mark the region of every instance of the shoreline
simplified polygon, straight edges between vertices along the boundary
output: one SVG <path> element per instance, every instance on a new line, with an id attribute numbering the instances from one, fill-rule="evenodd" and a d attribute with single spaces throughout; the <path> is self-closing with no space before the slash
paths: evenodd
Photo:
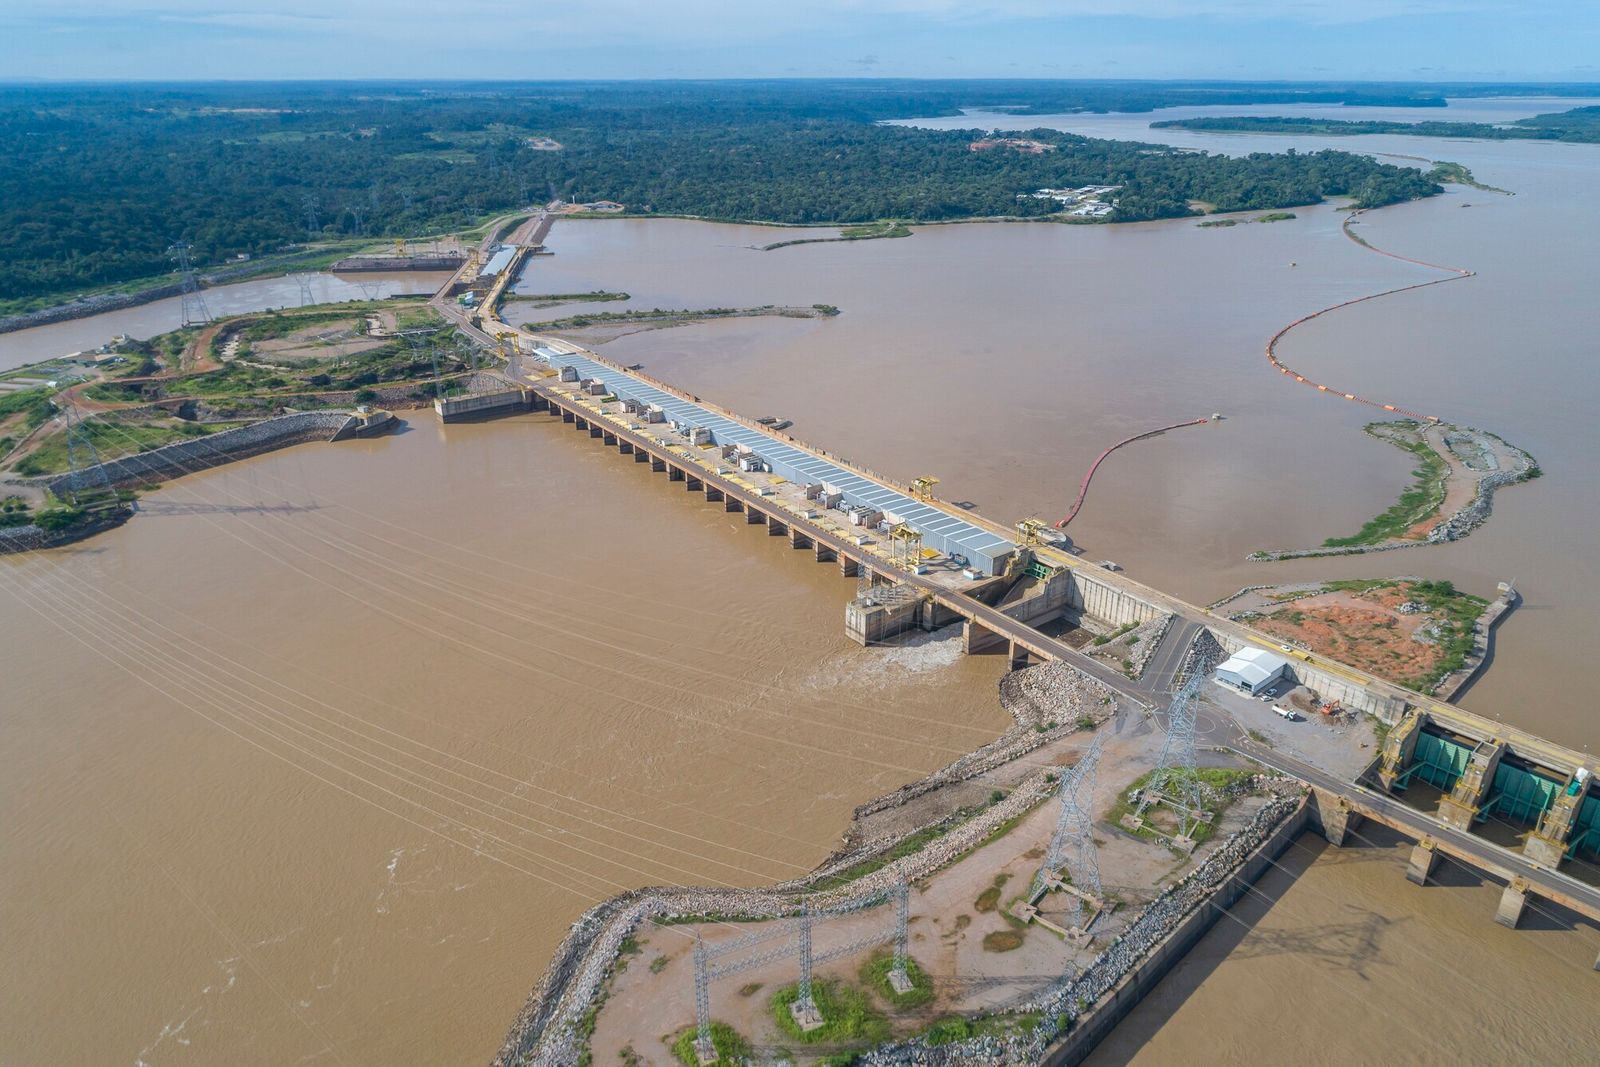
<path id="1" fill-rule="evenodd" d="M 1025 755 L 1084 733 L 1075 723 L 1035 735 L 1042 706 L 1023 679 L 1033 672 L 1063 669 L 1092 695 L 1098 684 L 1072 668 L 1048 664 L 1007 673 L 1000 682 L 1001 700 L 1016 724 L 994 741 L 921 779 L 857 806 L 842 846 L 807 875 L 761 889 L 650 887 L 617 894 L 592 906 L 573 924 L 531 992 L 494 1060 L 494 1067 L 560 1067 L 585 1060 L 599 1013 L 607 1002 L 622 958 L 650 924 L 708 921 L 760 923 L 798 914 L 802 893 L 808 905 L 869 907 L 883 902 L 899 880 L 924 885 L 1055 797 L 1054 775 L 1048 766 L 1017 766 Z M 1272 861 L 1316 818 L 1311 790 L 1301 782 L 1257 767 L 1249 772 L 1254 791 L 1266 798 L 1261 808 L 1211 850 L 1199 864 L 1140 907 L 1128 927 L 1107 941 L 1087 969 L 993 1010 L 997 1017 L 1016 1017 L 1025 1027 L 1006 1040 L 980 1036 L 934 1046 L 921 1034 L 889 1040 L 859 1053 L 857 1063 L 878 1065 L 1077 1064 L 1137 1004 Z M 932 820 L 906 820 L 892 834 L 862 834 L 864 822 L 875 815 L 892 814 L 924 796 L 957 787 L 987 788 L 995 779 L 977 785 L 978 776 L 994 769 L 1026 772 L 1001 798 L 969 816 L 961 806 Z M 913 852 L 895 859 L 895 846 L 925 837 L 932 829 L 936 834 Z M 979 755 L 1018 740 L 1023 744 L 987 761 Z M 864 864 L 869 868 L 842 885 L 831 880 Z M 1120 708 L 1115 704 L 1094 729 L 1106 728 Z M 947 806 L 955 800 L 941 793 L 934 801 Z"/>

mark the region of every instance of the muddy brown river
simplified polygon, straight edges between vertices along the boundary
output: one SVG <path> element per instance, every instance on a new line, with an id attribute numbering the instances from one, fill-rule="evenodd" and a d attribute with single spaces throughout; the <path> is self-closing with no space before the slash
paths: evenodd
<path id="1" fill-rule="evenodd" d="M 1 1061 L 8 1063 L 483 1063 L 569 924 L 591 902 L 627 886 L 673 881 L 756 882 L 796 875 L 829 853 L 855 804 L 938 765 L 1001 730 L 995 658 L 963 658 L 948 638 L 861 651 L 842 638 L 842 607 L 855 583 L 539 417 L 444 429 L 420 411 L 395 438 L 294 449 L 170 483 L 126 527 L 69 550 L 0 561 L 0 736 L 8 766 L 0 781 Z M 1489 525 L 1460 544 L 1320 562 L 1245 564 L 1244 554 L 1355 531 L 1407 483 L 1405 456 L 1360 434 L 1368 411 L 1286 383 L 1267 368 L 1261 345 L 1283 323 L 1317 306 L 1434 275 L 1369 253 L 1342 236 L 1334 208 L 1301 209 L 1294 221 L 1201 230 L 1188 221 L 1124 227 L 967 225 L 921 228 L 909 239 L 749 250 L 793 232 L 661 220 L 560 222 L 523 291 L 628 290 L 634 308 L 836 303 L 834 320 L 744 319 L 633 334 L 600 350 L 748 414 L 795 419 L 793 433 L 904 480 L 924 473 L 995 518 L 1062 515 L 1095 454 L 1139 429 L 1221 411 L 1226 420 L 1133 445 L 1107 460 L 1071 533 L 1091 558 L 1114 558 L 1138 578 L 1203 604 L 1250 582 L 1416 572 L 1483 594 L 1513 578 L 1527 601 L 1502 629 L 1494 667 L 1463 703 L 1576 746 L 1597 742 L 1585 654 L 1600 646 L 1600 576 L 1588 550 L 1600 515 L 1599 439 L 1589 402 L 1600 317 L 1591 298 L 1599 147 L 1377 138 L 1338 140 L 1339 147 L 1456 159 L 1515 197 L 1468 189 L 1366 215 L 1359 229 L 1374 245 L 1478 271 L 1475 277 L 1326 316 L 1288 337 L 1281 358 L 1319 380 L 1494 431 L 1535 454 L 1546 477 L 1502 492 Z M 1098 1053 L 1099 1062 L 1253 1062 L 1295 1050 L 1307 1063 L 1568 1060 L 1600 1043 L 1594 964 L 1600 931 L 1534 911 L 1515 933 L 1489 921 L 1499 889 L 1447 868 L 1428 890 L 1407 884 L 1398 840 L 1366 829 L 1345 851 L 1305 837 Z M 1323 145 L 1314 139 L 1200 137 L 1169 130 L 1162 140 L 1234 151 Z M 1124 135 L 1145 117 L 1064 118 L 1062 125 Z"/>

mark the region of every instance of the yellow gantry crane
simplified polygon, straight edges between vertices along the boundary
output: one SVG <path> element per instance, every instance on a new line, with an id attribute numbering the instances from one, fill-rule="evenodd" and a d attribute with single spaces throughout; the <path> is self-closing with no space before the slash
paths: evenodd
<path id="1" fill-rule="evenodd" d="M 922 537 L 921 533 L 908 525 L 901 522 L 890 529 L 888 536 L 890 544 L 891 560 L 897 564 L 914 565 L 920 561 Z"/>
<path id="2" fill-rule="evenodd" d="M 1045 521 L 1031 517 L 1021 520 L 1015 526 L 1024 545 L 1038 545 L 1041 541 L 1041 534 L 1049 526 Z"/>
<path id="3" fill-rule="evenodd" d="M 934 499 L 933 492 L 933 487 L 939 483 L 939 478 L 931 476 L 922 476 L 912 480 L 910 487 L 912 494 L 919 499 L 928 500 Z"/>
<path id="4" fill-rule="evenodd" d="M 515 343 L 516 334 L 509 331 L 499 331 L 494 335 L 499 343 L 500 356 L 509 362 L 512 349 Z"/>

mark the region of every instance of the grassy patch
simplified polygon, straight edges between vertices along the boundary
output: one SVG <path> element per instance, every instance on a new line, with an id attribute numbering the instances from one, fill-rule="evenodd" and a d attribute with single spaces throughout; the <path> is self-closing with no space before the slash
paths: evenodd
<path id="1" fill-rule="evenodd" d="M 102 461 L 145 451 L 181 440 L 205 436 L 221 426 L 203 426 L 180 420 L 157 423 L 133 423 L 111 422 L 100 417 L 82 420 L 81 426 Z M 34 451 L 16 464 L 15 469 L 20 475 L 33 476 L 61 473 L 69 469 L 69 452 L 65 433 L 54 433 L 40 443 Z"/>
<path id="2" fill-rule="evenodd" d="M 1211 768 L 1197 768 L 1193 773 L 1200 783 L 1202 796 L 1225 799 L 1211 800 L 1211 818 L 1209 822 L 1197 823 L 1190 836 L 1197 844 L 1209 840 L 1229 804 L 1230 790 L 1236 783 L 1251 776 L 1253 772 L 1245 769 Z M 1136 806 L 1131 796 L 1146 786 L 1153 771 L 1139 777 L 1122 792 L 1107 817 L 1107 822 L 1121 827 L 1123 817 L 1132 814 Z M 1139 830 L 1130 832 L 1153 842 L 1162 834 L 1151 826 L 1148 817 L 1145 826 Z M 1153 805 L 1146 809 L 1147 815 L 1157 808 Z M 1175 787 L 1169 786 L 1167 794 L 1174 792 Z M 1259 743 L 1266 743 L 1263 735 Z"/>
<path id="3" fill-rule="evenodd" d="M 813 982 L 813 997 L 824 1021 L 822 1026 L 807 1033 L 794 1022 L 790 1007 L 798 997 L 798 986 L 789 986 L 776 992 L 771 1001 L 772 1016 L 779 1030 L 789 1037 L 806 1044 L 839 1043 L 878 1044 L 890 1038 L 890 1028 L 882 1016 L 874 1010 L 861 990 L 839 980 L 819 980 Z"/>
<path id="4" fill-rule="evenodd" d="M 1026 1034 L 1037 1026 L 1040 1016 L 1035 1012 L 1022 1012 L 986 1016 L 970 1019 L 958 1016 L 948 1016 L 937 1021 L 921 1035 L 930 1046 L 946 1045 L 974 1038 L 989 1037 L 1000 1039 Z"/>
<path id="5" fill-rule="evenodd" d="M 1402 537 L 1413 527 L 1437 513 L 1445 498 L 1445 480 L 1448 470 L 1445 461 L 1420 437 L 1377 433 L 1379 426 L 1401 427 L 1405 424 L 1374 424 L 1367 427 L 1367 432 L 1411 453 L 1417 457 L 1419 465 L 1412 470 L 1413 482 L 1401 495 L 1396 504 L 1365 524 L 1358 533 L 1346 537 L 1328 538 L 1323 547 L 1349 547 L 1371 545 Z"/>
<path id="6" fill-rule="evenodd" d="M 1024 941 L 1024 935 L 1020 930 L 1013 930 L 994 931 L 986 934 L 982 940 L 982 946 L 985 951 L 998 953 L 1012 951 L 1021 947 Z"/>
<path id="7" fill-rule="evenodd" d="M 908 956 L 906 963 L 906 973 L 912 987 L 906 994 L 898 994 L 890 984 L 888 976 L 893 967 L 894 961 L 892 952 L 882 950 L 872 955 L 860 968 L 859 977 L 862 984 L 882 997 L 896 1010 L 908 1010 L 923 1007 L 935 998 L 932 982 L 916 961 Z"/>
<path id="8" fill-rule="evenodd" d="M 749 1042 L 734 1029 L 722 1023 L 714 1021 L 710 1024 L 712 1041 L 717 1053 L 715 1064 L 719 1067 L 738 1067 L 753 1053 Z M 680 1033 L 671 1046 L 674 1057 L 685 1067 L 699 1067 L 700 1062 L 694 1048 L 697 1032 L 693 1027 Z"/>
<path id="9" fill-rule="evenodd" d="M 1270 212 L 1257 217 L 1254 221 L 1260 223 L 1267 223 L 1297 219 L 1295 212 L 1279 211 L 1281 212 Z"/>

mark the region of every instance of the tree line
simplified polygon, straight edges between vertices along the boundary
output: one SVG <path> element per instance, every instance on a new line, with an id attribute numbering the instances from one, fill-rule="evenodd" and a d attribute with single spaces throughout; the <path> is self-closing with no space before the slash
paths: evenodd
<path id="1" fill-rule="evenodd" d="M 883 118 L 949 113 L 970 102 L 1043 109 L 1155 106 L 1218 90 L 1109 83 L 912 83 L 838 82 L 275 85 L 14 87 L 0 90 L 0 260 L 6 267 L 4 297 L 52 302 L 86 290 L 170 273 L 169 244 L 186 238 L 201 268 L 334 238 L 405 236 L 465 228 L 487 216 L 551 198 L 619 201 L 635 212 L 802 224 L 1046 215 L 1057 205 L 1020 195 L 1045 186 L 1122 185 L 1115 222 L 1182 216 L 1199 200 L 1223 210 L 1289 208 L 1343 194 L 1372 207 L 1439 191 L 1421 172 L 1344 152 L 1262 153 L 1236 158 L 1038 130 L 1025 135 L 1057 146 L 1043 155 L 967 150 L 976 130 L 936 131 L 879 124 Z M 1289 92 L 1280 85 L 1230 90 L 1241 103 Z M 537 150 L 535 136 L 559 141 L 561 151 Z M 1431 98 L 1412 90 L 1407 102 L 1427 107 Z"/>

